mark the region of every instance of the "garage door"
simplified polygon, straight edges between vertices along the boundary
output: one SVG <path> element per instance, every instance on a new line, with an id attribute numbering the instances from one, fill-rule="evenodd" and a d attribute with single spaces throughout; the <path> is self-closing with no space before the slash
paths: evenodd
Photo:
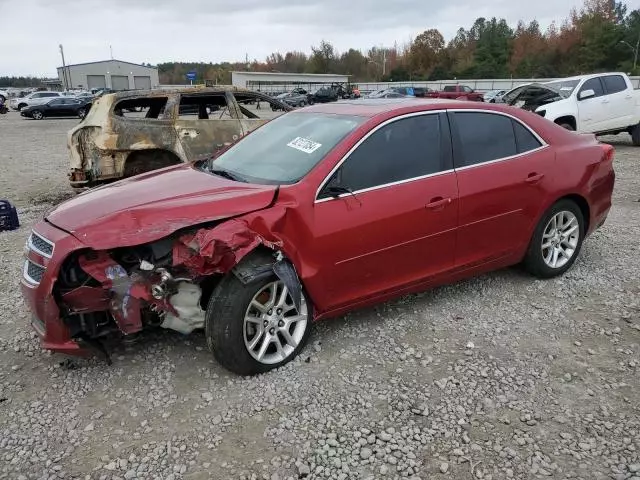
<path id="1" fill-rule="evenodd" d="M 113 75 L 111 77 L 112 89 L 117 91 L 120 90 L 128 90 L 129 88 L 129 80 L 127 76 Z"/>
<path id="2" fill-rule="evenodd" d="M 134 85 L 135 89 L 139 89 L 150 90 L 151 88 L 151 80 L 150 76 L 134 76 Z"/>
<path id="3" fill-rule="evenodd" d="M 106 88 L 106 83 L 105 76 L 103 75 L 87 75 L 87 85 L 89 90 L 93 89 L 97 89 Z"/>

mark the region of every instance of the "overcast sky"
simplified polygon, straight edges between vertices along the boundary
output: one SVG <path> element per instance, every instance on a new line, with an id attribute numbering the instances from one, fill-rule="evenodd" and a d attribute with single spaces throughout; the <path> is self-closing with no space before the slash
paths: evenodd
<path id="1" fill-rule="evenodd" d="M 199 61 L 208 62 L 244 60 L 246 54 L 252 59 L 263 60 L 270 52 L 294 50 L 310 52 L 310 47 L 325 38 L 340 51 L 353 47 L 365 50 L 374 45 L 392 46 L 396 42 L 401 45 L 427 28 L 438 28 L 448 41 L 460 26 L 468 28 L 477 17 L 505 17 L 514 27 L 518 19 L 530 20 L 537 19 L 544 28 L 553 20 L 559 21 L 566 17 L 572 7 L 581 5 L 580 0 L 244 0 L 0 0 L 1 29 L 0 36 L 0 75 L 56 76 L 56 69 L 61 63 L 58 45 L 63 43 L 67 64 L 110 59 L 110 44 L 115 58 L 136 63 L 149 62 L 153 64 L 169 61 Z M 640 8 L 640 0 L 628 0 L 629 8 Z"/>

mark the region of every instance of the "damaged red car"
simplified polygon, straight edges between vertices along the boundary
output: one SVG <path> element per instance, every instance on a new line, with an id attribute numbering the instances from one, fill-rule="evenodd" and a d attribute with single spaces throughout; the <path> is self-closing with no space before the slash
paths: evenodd
<path id="1" fill-rule="evenodd" d="M 264 372 L 292 360 L 305 344 L 313 322 L 409 293 L 520 263 L 535 276 L 546 278 L 562 274 L 575 262 L 584 239 L 606 221 L 614 185 L 613 147 L 598 142 L 594 136 L 572 133 L 533 113 L 505 106 L 443 100 L 389 99 L 317 105 L 283 115 L 262 126 L 212 159 L 165 168 L 91 190 L 58 206 L 36 225 L 27 241 L 22 290 L 44 348 L 69 354 L 108 353 L 107 346 L 113 337 L 132 336 L 147 328 L 163 327 L 187 334 L 201 328 L 216 359 L 225 367 L 242 375 Z"/>

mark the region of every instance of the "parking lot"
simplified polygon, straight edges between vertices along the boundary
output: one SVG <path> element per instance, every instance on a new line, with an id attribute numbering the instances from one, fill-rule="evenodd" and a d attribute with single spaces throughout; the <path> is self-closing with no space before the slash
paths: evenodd
<path id="1" fill-rule="evenodd" d="M 632 147 L 627 135 L 605 138 L 616 147 L 614 206 L 604 227 L 586 241 L 580 259 L 564 276 L 548 281 L 535 280 L 515 267 L 317 324 L 307 347 L 295 361 L 276 371 L 252 379 L 234 376 L 216 364 L 201 332 L 188 337 L 167 330 L 145 335 L 139 342 L 115 352 L 113 366 L 97 359 L 69 361 L 41 350 L 19 291 L 24 244 L 31 225 L 56 203 L 72 195 L 67 183 L 66 133 L 78 120 L 26 120 L 12 112 L 0 117 L 0 196 L 18 204 L 22 226 L 18 231 L 0 233 L 0 479 L 82 478 L 93 479 L 390 479 L 394 478 L 431 479 L 640 479 L 640 148 Z"/>

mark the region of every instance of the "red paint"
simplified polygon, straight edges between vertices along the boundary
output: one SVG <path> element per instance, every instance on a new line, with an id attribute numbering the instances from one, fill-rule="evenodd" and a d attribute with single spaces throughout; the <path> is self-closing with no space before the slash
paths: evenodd
<path id="1" fill-rule="evenodd" d="M 605 220 L 610 208 L 614 179 L 611 147 L 598 144 L 593 136 L 570 133 L 535 114 L 507 106 L 455 101 L 418 99 L 414 101 L 323 104 L 304 109 L 309 112 L 346 113 L 365 116 L 369 119 L 348 136 L 297 184 L 278 187 L 237 183 L 194 170 L 190 165 L 181 165 L 98 188 L 61 205 L 34 229 L 56 244 L 53 259 L 43 259 L 29 251 L 29 257 L 47 267 L 40 286 L 23 286 L 24 297 L 37 318 L 45 322 L 45 331 L 36 327 L 46 348 L 68 351 L 74 348 L 51 293 L 62 261 L 74 250 L 89 248 L 99 251 L 162 239 L 188 226 L 195 228 L 175 237 L 173 259 L 195 275 L 226 272 L 259 243 L 281 249 L 293 263 L 315 308 L 316 320 L 337 314 L 516 263 L 522 260 L 535 225 L 546 209 L 563 196 L 574 195 L 584 199 L 589 206 L 589 234 Z M 372 128 L 390 118 L 407 113 L 450 108 L 471 108 L 507 112 L 531 126 L 550 146 L 519 158 L 451 172 L 395 186 L 319 203 L 314 202 L 317 189 L 342 156 Z M 135 282 L 132 287 L 132 297 L 144 303 L 152 303 L 146 282 Z M 83 265 L 108 288 L 109 282 L 104 275 L 104 264 L 97 263 L 101 269 Z M 82 305 L 73 294 L 70 304 Z M 95 304 L 96 299 L 85 302 L 85 308 Z"/>
<path id="2" fill-rule="evenodd" d="M 265 239 L 249 228 L 246 221 L 233 219 L 209 229 L 201 229 L 194 233 L 183 236 L 175 245 L 173 251 L 173 266 L 182 265 L 194 273 L 205 276 L 217 273 L 225 273 L 232 269 L 244 256 L 261 244 L 265 244 L 273 248 L 281 245 L 277 240 L 271 241 Z"/>

